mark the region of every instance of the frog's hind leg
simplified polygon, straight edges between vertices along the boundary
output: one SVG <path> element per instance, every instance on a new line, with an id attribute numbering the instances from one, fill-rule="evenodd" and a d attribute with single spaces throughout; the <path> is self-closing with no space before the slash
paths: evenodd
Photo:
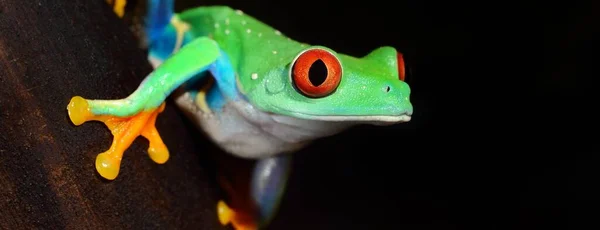
<path id="1" fill-rule="evenodd" d="M 188 43 L 192 39 L 188 32 L 190 29 L 190 25 L 180 20 L 174 12 L 174 0 L 149 0 L 147 6 L 147 14 L 146 18 L 145 31 L 149 52 L 148 58 L 152 65 L 156 68 L 162 61 L 178 51 L 181 47 Z"/>
<path id="2" fill-rule="evenodd" d="M 135 92 L 123 99 L 113 100 L 89 100 L 79 96 L 73 97 L 67 107 L 69 116 L 74 125 L 79 125 L 92 120 L 104 122 L 114 136 L 113 142 L 109 150 L 98 155 L 96 161 L 96 169 L 102 177 L 111 180 L 115 179 L 119 172 L 121 160 L 124 151 L 131 145 L 135 138 L 141 135 L 149 140 L 150 144 L 148 151 L 152 160 L 161 164 L 167 161 L 169 157 L 169 153 L 161 138 L 155 126 L 156 117 L 164 110 L 165 100 L 174 90 L 190 79 L 207 70 L 219 57 L 220 53 L 218 45 L 211 38 L 202 37 L 194 40 L 180 50 L 177 54 L 170 57 L 149 75 L 144 80 Z"/>
<path id="3" fill-rule="evenodd" d="M 231 208 L 225 201 L 220 200 L 217 205 L 219 221 L 224 225 L 231 223 L 236 230 L 265 229 L 276 214 L 283 194 L 285 190 L 290 173 L 292 157 L 291 154 L 281 154 L 279 155 L 263 159 L 257 161 L 251 173 L 251 177 L 247 188 L 234 187 L 221 178 L 221 184 L 230 197 Z"/>

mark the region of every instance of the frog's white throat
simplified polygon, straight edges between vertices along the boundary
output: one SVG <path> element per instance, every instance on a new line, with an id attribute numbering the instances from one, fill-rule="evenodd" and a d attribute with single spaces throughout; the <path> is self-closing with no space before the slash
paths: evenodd
<path id="1" fill-rule="evenodd" d="M 227 101 L 221 110 L 210 112 L 201 110 L 199 105 L 194 101 L 189 93 L 180 91 L 174 95 L 176 103 L 186 115 L 190 119 L 213 141 L 223 149 L 228 152 L 239 157 L 256 159 L 297 150 L 314 140 L 319 138 L 336 134 L 354 125 L 367 123 L 381 125 L 396 123 L 410 120 L 410 116 L 387 117 L 366 116 L 362 117 L 342 116 L 298 116 L 305 118 L 300 118 L 263 112 L 245 100 Z"/>

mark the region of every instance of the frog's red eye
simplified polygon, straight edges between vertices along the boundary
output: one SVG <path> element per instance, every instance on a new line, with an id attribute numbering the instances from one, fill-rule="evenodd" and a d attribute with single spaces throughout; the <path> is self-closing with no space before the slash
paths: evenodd
<path id="1" fill-rule="evenodd" d="M 323 49 L 315 48 L 303 52 L 296 60 L 292 67 L 292 80 L 296 88 L 305 96 L 318 98 L 327 96 L 336 90 L 340 83 L 342 72 L 341 64 L 337 58 L 331 53 Z"/>
<path id="2" fill-rule="evenodd" d="M 405 65 L 403 57 L 403 54 L 399 52 L 397 52 L 397 66 L 399 78 L 401 81 L 405 81 Z"/>

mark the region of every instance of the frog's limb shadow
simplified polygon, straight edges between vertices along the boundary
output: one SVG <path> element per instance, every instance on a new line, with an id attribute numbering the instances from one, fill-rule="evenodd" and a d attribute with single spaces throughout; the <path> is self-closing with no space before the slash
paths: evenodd
<path id="1" fill-rule="evenodd" d="M 114 100 L 91 100 L 78 96 L 73 97 L 67 107 L 70 120 L 76 125 L 80 125 L 88 121 L 94 120 L 103 122 L 111 131 L 113 135 L 113 141 L 109 150 L 98 155 L 96 159 L 96 169 L 101 176 L 110 180 L 115 179 L 119 174 L 121 159 L 124 152 L 139 135 L 143 136 L 149 140 L 148 152 L 152 160 L 160 164 L 165 163 L 169 157 L 169 152 L 155 127 L 155 122 L 158 114 L 164 110 L 164 102 L 167 96 L 183 83 L 195 76 L 207 76 L 199 74 L 209 68 L 220 56 L 219 46 L 212 40 L 205 37 L 201 37 L 194 40 L 167 59 L 157 68 L 145 78 L 136 91 L 126 98 Z M 194 62 L 183 61 L 193 59 Z"/>
<path id="2" fill-rule="evenodd" d="M 288 154 L 281 154 L 271 157 L 263 159 L 257 161 L 251 173 L 249 194 L 241 194 L 232 187 L 225 179 L 221 178 L 220 182 L 223 188 L 231 197 L 231 202 L 234 207 L 240 207 L 239 209 L 231 208 L 222 200 L 218 202 L 217 207 L 219 221 L 224 225 L 231 223 L 236 230 L 251 230 L 260 229 L 266 227 L 277 213 L 281 200 L 286 188 L 292 165 L 292 153 Z M 250 205 L 239 204 L 247 200 L 239 196 L 249 195 Z"/>

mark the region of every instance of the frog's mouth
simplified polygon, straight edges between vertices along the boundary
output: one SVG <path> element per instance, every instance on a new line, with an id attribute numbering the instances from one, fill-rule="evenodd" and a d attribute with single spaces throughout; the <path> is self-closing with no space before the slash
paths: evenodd
<path id="1" fill-rule="evenodd" d="M 399 123 L 409 122 L 413 115 L 409 113 L 405 113 L 397 115 L 340 115 L 314 115 L 289 111 L 290 115 L 298 118 L 303 119 L 320 121 L 337 122 L 346 122 L 361 123 L 379 125 L 389 125 Z"/>

